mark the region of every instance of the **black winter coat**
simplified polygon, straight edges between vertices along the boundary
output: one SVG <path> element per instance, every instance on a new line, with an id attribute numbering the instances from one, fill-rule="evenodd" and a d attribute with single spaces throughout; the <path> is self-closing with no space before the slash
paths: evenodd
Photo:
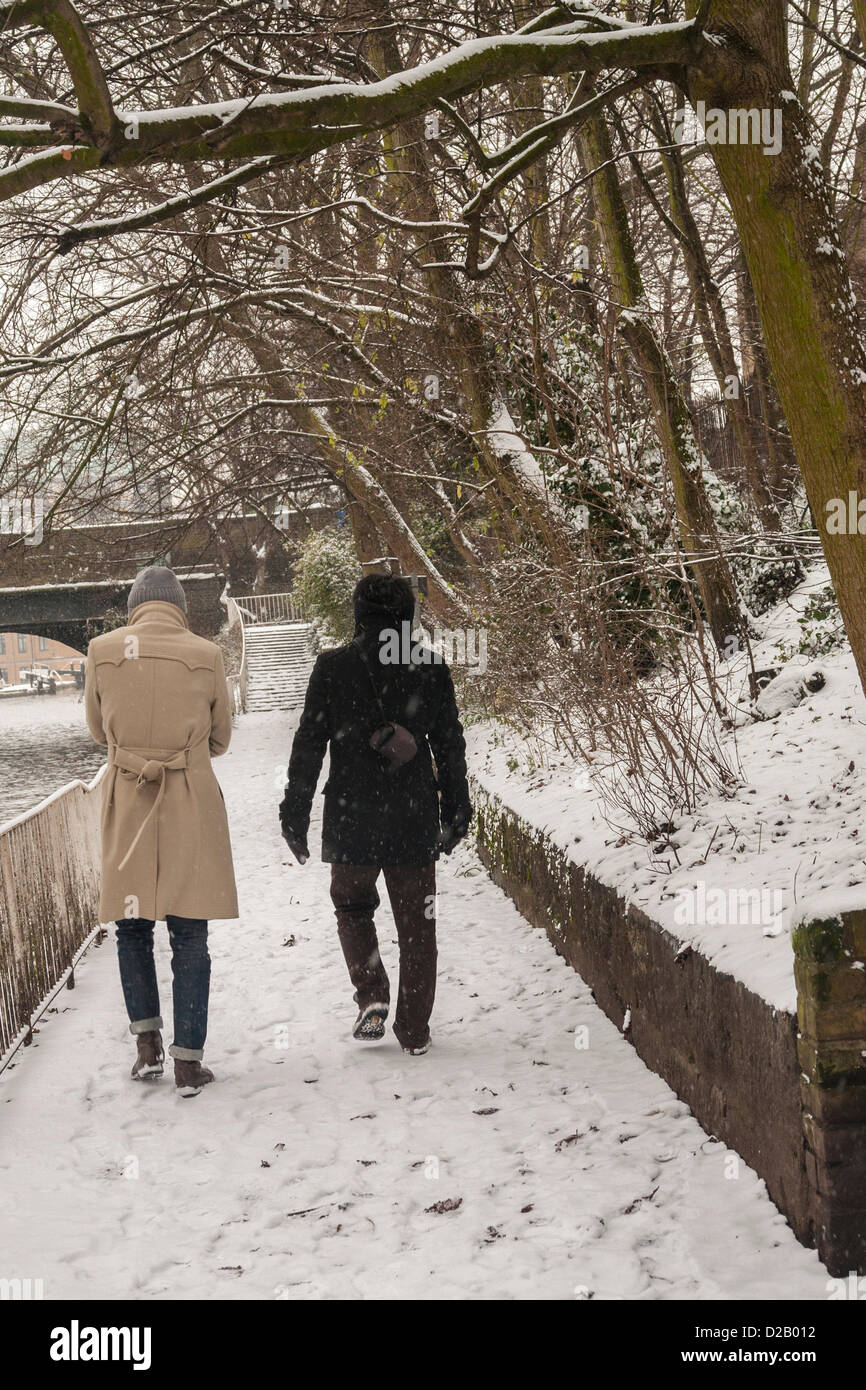
<path id="1" fill-rule="evenodd" d="M 284 798 L 280 807 L 281 824 L 299 838 L 306 838 L 315 790 L 326 748 L 330 745 L 330 771 L 324 790 L 322 857 L 325 862 L 386 865 L 429 863 L 436 858 L 439 824 L 468 823 L 472 813 L 466 777 L 465 746 L 450 670 L 445 662 L 398 665 L 380 664 L 376 637 L 362 631 L 350 644 L 320 654 L 310 678 L 303 712 L 293 743 Z M 383 724 L 382 712 L 376 700 L 371 674 L 388 719 L 411 730 L 419 749 L 411 761 L 390 772 L 388 762 L 368 745 L 371 734 Z M 366 667 L 358 645 L 363 642 L 370 670 Z"/>

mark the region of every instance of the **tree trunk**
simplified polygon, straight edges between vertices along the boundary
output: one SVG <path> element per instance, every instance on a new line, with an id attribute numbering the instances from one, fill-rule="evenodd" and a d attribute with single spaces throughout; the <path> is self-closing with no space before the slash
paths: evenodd
<path id="1" fill-rule="evenodd" d="M 321 412 L 312 406 L 300 412 L 304 428 L 316 437 L 319 452 L 326 466 L 359 504 L 400 563 L 403 572 L 424 574 L 428 582 L 427 598 L 435 615 L 446 621 L 460 622 L 466 620 L 468 612 L 460 598 L 439 572 L 385 490 L 363 464 L 347 459 Z"/>
<path id="2" fill-rule="evenodd" d="M 362 566 L 373 568 L 376 561 L 382 561 L 381 567 L 383 572 L 389 571 L 389 567 L 385 562 L 387 558 L 383 550 L 383 542 L 375 526 L 365 509 L 363 503 L 348 494 L 347 509 L 352 530 L 356 554 L 359 562 Z"/>
<path id="3" fill-rule="evenodd" d="M 743 363 L 742 375 L 743 391 L 756 450 L 764 471 L 770 493 L 779 507 L 790 501 L 800 474 L 762 336 L 760 318 L 747 262 L 739 251 L 737 278 L 738 312 Z"/>
<path id="4" fill-rule="evenodd" d="M 725 558 L 718 554 L 713 516 L 704 485 L 692 423 L 669 360 L 649 323 L 644 292 L 607 126 L 601 118 L 593 118 L 578 135 L 586 170 L 599 170 L 592 182 L 601 240 L 616 300 L 621 307 L 616 326 L 638 365 L 652 406 L 656 430 L 672 483 L 681 542 L 703 604 L 712 636 L 720 651 L 730 651 L 730 639 L 743 635 L 744 622 L 733 577 Z"/>
<path id="5" fill-rule="evenodd" d="M 694 300 L 697 321 L 704 347 L 716 377 L 740 457 L 744 466 L 750 495 L 761 523 L 768 531 L 780 531 L 781 524 L 777 508 L 768 486 L 767 472 L 768 458 L 761 449 L 748 408 L 730 334 L 721 291 L 711 271 L 707 255 L 689 204 L 681 155 L 671 144 L 670 134 L 656 110 L 651 107 L 650 117 L 654 132 L 663 151 L 661 158 L 666 173 L 672 219 L 682 235 L 686 269 Z"/>
<path id="6" fill-rule="evenodd" d="M 547 490 L 545 478 L 537 461 L 516 434 L 514 424 L 490 363 L 491 354 L 480 322 L 467 305 L 464 288 L 448 265 L 433 264 L 451 259 L 448 243 L 426 231 L 414 238 L 419 257 L 427 266 L 425 277 L 442 344 L 446 345 L 460 392 L 464 398 L 484 469 L 512 506 L 518 526 L 526 526 L 544 546 L 557 566 L 567 571 L 573 558 L 568 536 L 568 522 Z M 422 222 L 442 221 L 426 151 L 423 119 L 417 118 L 396 124 L 382 136 L 393 187 L 399 191 L 401 215 Z M 373 67 L 383 76 L 403 68 L 388 0 L 372 0 L 378 24 L 367 38 L 366 53 Z"/>
<path id="7" fill-rule="evenodd" d="M 820 155 L 814 145 L 805 113 L 797 99 L 782 99 L 792 88 L 786 41 L 784 0 L 766 0 L 759 7 L 744 0 L 717 0 L 710 11 L 709 28 L 725 35 L 688 74 L 690 99 L 724 110 L 748 108 L 783 110 L 783 144 L 779 155 L 765 154 L 761 144 L 717 144 L 710 147 L 733 212 L 752 279 L 769 357 L 816 523 L 821 529 L 826 558 L 860 675 L 866 689 L 866 540 L 854 528 L 840 535 L 826 526 L 831 505 L 866 497 L 866 361 L 848 269 Z"/>

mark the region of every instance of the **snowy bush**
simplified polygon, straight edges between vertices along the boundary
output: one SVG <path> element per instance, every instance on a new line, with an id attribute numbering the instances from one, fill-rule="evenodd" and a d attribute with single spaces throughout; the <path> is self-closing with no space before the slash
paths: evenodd
<path id="1" fill-rule="evenodd" d="M 352 593 L 362 575 L 355 551 L 351 528 L 327 528 L 313 533 L 303 542 L 296 569 L 292 595 L 305 609 L 318 626 L 325 644 L 349 641 L 354 631 Z"/>
<path id="2" fill-rule="evenodd" d="M 786 661 L 796 654 L 811 658 L 822 655 L 845 644 L 847 637 L 833 586 L 828 584 L 809 598 L 803 613 L 797 620 L 801 633 L 798 644 L 779 642 L 779 649 Z"/>

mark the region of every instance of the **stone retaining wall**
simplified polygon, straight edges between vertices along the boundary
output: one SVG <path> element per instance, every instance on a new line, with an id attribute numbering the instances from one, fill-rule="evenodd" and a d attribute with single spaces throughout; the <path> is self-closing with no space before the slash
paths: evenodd
<path id="1" fill-rule="evenodd" d="M 474 781 L 478 851 L 489 872 L 532 924 L 545 930 L 557 951 L 582 975 L 602 1010 L 620 1029 L 630 1015 L 628 1037 L 642 1059 L 670 1085 L 706 1130 L 737 1152 L 765 1180 L 769 1194 L 803 1243 L 816 1246 L 831 1275 L 866 1272 L 866 976 L 855 960 L 866 953 L 866 912 L 856 923 L 804 924 L 795 935 L 801 1022 L 771 1005 L 673 936 L 575 864 L 548 837 L 521 819 L 500 798 Z"/>

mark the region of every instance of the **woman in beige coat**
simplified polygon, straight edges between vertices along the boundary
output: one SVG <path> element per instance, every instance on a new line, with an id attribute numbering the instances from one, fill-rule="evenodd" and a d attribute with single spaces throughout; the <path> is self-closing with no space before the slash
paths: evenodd
<path id="1" fill-rule="evenodd" d="M 189 632 L 183 588 L 171 570 L 154 566 L 138 575 L 128 598 L 129 625 L 94 638 L 88 652 L 85 701 L 89 731 L 108 751 L 108 768 L 103 783 L 101 921 L 116 920 L 121 984 L 139 1054 L 131 1072 L 135 1079 L 157 1078 L 163 1071 L 162 1025 L 153 952 L 154 921 L 166 919 L 172 949 L 175 1081 L 182 1094 L 195 1095 L 214 1075 L 201 1065 L 206 1034 L 210 971 L 207 937 L 208 919 L 237 917 L 238 909 L 227 818 L 221 791 L 210 761 L 227 750 L 231 734 L 231 712 L 221 653 L 216 645 Z"/>

